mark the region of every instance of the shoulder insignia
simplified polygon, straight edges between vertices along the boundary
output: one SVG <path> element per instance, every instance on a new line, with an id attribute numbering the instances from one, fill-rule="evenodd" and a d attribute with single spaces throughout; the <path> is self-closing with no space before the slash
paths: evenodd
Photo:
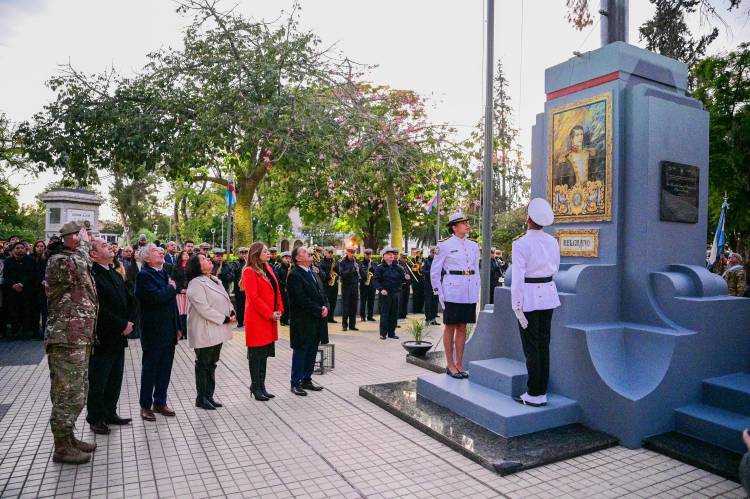
<path id="1" fill-rule="evenodd" d="M 525 233 L 522 233 L 513 238 L 513 241 L 515 241 L 519 239 L 525 235 Z"/>
<path id="2" fill-rule="evenodd" d="M 444 238 L 438 241 L 439 243 L 447 241 L 449 239 L 450 239 L 451 236 Z"/>

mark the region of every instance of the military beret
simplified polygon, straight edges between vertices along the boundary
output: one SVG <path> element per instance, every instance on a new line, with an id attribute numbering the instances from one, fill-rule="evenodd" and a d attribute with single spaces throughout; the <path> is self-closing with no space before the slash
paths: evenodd
<path id="1" fill-rule="evenodd" d="M 224 249 L 220 248 L 214 248 L 212 251 L 213 254 L 218 255 L 222 255 L 226 253 L 226 252 Z"/>
<path id="2" fill-rule="evenodd" d="M 249 248 L 247 247 L 239 247 L 238 250 L 239 253 L 245 252 L 245 253 L 249 251 Z"/>
<path id="3" fill-rule="evenodd" d="M 75 221 L 70 221 L 63 225 L 60 229 L 60 235 L 63 236 L 71 234 L 78 233 L 85 226 L 81 222 Z"/>

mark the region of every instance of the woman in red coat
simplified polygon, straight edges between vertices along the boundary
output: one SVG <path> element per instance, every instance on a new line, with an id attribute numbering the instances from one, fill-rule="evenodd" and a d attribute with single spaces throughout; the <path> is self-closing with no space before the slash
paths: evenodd
<path id="1" fill-rule="evenodd" d="M 283 307 L 279 285 L 272 268 L 269 264 L 270 252 L 263 243 L 256 242 L 250 246 L 247 257 L 247 262 L 242 272 L 241 285 L 245 292 L 245 327 L 246 341 L 251 379 L 251 394 L 257 401 L 266 401 L 275 396 L 266 391 L 265 384 L 267 358 L 275 355 L 275 342 L 278 338 L 278 322 L 283 312 Z"/>

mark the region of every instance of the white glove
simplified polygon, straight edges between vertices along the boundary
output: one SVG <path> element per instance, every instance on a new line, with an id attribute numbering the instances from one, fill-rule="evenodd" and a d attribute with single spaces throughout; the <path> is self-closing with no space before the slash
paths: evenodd
<path id="1" fill-rule="evenodd" d="M 526 329 L 528 326 L 528 321 L 524 314 L 522 310 L 518 309 L 514 309 L 514 313 L 517 318 L 517 319 L 520 324 L 522 329 Z"/>
<path id="2" fill-rule="evenodd" d="M 442 295 L 439 295 L 439 302 L 441 306 L 442 309 L 445 310 L 445 306 L 444 299 Z"/>

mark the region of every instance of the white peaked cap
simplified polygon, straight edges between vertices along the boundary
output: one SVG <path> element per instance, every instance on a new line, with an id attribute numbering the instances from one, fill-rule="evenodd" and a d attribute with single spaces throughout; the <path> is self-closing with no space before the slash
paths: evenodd
<path id="1" fill-rule="evenodd" d="M 528 217 L 537 224 L 541 226 L 547 226 L 552 225 L 554 218 L 554 214 L 548 201 L 543 198 L 533 198 L 528 205 Z"/>

